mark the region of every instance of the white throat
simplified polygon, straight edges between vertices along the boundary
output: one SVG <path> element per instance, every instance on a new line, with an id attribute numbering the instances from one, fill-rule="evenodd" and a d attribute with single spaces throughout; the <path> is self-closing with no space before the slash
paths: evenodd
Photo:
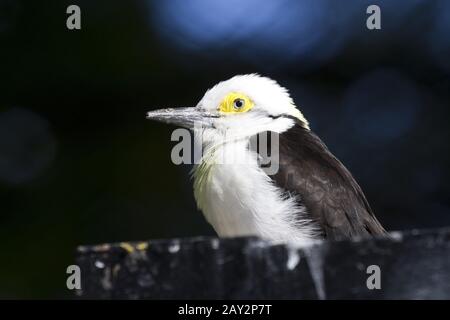
<path id="1" fill-rule="evenodd" d="M 219 144 L 209 143 L 204 146 L 204 153 L 201 163 L 193 169 L 194 185 L 194 193 L 198 206 L 204 214 L 207 220 L 221 237 L 229 237 L 253 235 L 275 241 L 286 242 L 293 242 L 300 245 L 308 245 L 315 237 L 315 229 L 311 221 L 305 218 L 305 208 L 298 205 L 296 198 L 287 195 L 273 183 L 271 179 L 258 165 L 257 154 L 248 148 L 249 139 L 241 139 Z M 234 157 L 231 162 L 230 158 L 238 154 L 238 162 Z"/>

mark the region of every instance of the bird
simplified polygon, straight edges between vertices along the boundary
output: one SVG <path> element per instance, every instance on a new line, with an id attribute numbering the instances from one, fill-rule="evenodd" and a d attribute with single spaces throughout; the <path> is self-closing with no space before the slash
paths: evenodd
<path id="1" fill-rule="evenodd" d="M 386 231 L 377 219 L 361 188 L 347 168 L 332 154 L 324 143 L 311 129 L 308 121 L 295 104 L 288 91 L 273 79 L 256 74 L 243 74 L 218 83 L 207 91 L 196 106 L 190 107 L 158 109 L 147 113 L 147 119 L 158 121 L 188 129 L 194 132 L 195 142 L 201 144 L 202 156 L 192 169 L 194 196 L 198 207 L 220 237 L 257 236 L 275 242 L 285 242 L 308 245 L 317 241 L 352 239 L 387 235 Z M 271 133 L 272 146 L 277 144 L 276 172 L 267 172 L 261 164 L 261 156 L 250 146 L 251 139 L 264 133 Z M 228 158 L 239 158 L 239 161 L 227 161 Z"/>

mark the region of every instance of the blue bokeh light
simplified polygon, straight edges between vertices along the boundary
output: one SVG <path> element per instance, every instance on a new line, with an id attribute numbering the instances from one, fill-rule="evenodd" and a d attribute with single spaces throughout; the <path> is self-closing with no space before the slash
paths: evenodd
<path id="1" fill-rule="evenodd" d="M 414 127 L 418 118 L 421 106 L 421 98 L 418 90 L 412 81 L 401 74 L 393 70 L 381 69 L 368 74 L 358 80 L 350 87 L 346 93 L 343 101 L 343 105 L 345 109 L 345 116 L 353 132 L 357 132 L 357 140 L 364 143 L 385 144 L 391 140 L 398 138 L 405 134 Z"/>
<path id="2" fill-rule="evenodd" d="M 303 62 L 304 69 L 321 62 L 335 55 L 344 44 L 353 31 L 347 24 L 354 10 L 346 10 L 341 6 L 328 0 L 316 0 L 294 1 L 289 0 L 275 1 L 259 1 L 255 0 L 243 1 L 234 0 L 218 1 L 190 0 L 192 1 L 173 0 L 152 3 L 151 10 L 154 27 L 165 41 L 167 40 L 181 50 L 196 51 L 204 53 L 210 49 L 215 54 L 219 53 L 226 54 L 233 58 L 237 57 L 256 62 L 269 62 L 277 64 L 293 62 Z"/>
<path id="3" fill-rule="evenodd" d="M 450 1 L 441 0 L 437 3 L 435 12 L 435 16 L 433 20 L 432 32 L 430 32 L 429 37 L 429 50 L 431 54 L 436 60 L 437 64 L 448 72 L 450 72 Z"/>

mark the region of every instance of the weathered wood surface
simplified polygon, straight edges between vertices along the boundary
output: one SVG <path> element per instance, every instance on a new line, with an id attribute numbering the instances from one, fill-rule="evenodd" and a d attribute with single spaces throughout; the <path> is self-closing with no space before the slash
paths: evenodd
<path id="1" fill-rule="evenodd" d="M 120 299 L 450 299 L 450 228 L 392 233 L 392 239 L 372 239 L 357 241 L 323 242 L 308 248 L 299 248 L 283 245 L 274 245 L 257 238 L 245 238 L 223 239 L 201 237 L 183 239 L 157 240 L 135 243 L 109 244 L 78 247 L 77 262 L 81 269 L 82 288 L 76 293 L 83 298 Z M 368 289 L 367 280 L 372 273 L 367 274 L 367 268 L 372 265 L 379 266 L 381 274 L 381 289 Z"/>

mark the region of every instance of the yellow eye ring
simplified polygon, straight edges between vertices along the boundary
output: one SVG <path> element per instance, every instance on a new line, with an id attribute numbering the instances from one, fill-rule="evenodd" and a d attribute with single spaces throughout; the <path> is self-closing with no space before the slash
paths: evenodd
<path id="1" fill-rule="evenodd" d="M 220 112 L 228 114 L 233 113 L 243 113 L 248 111 L 253 108 L 254 104 L 249 97 L 241 93 L 231 92 L 223 99 L 218 108 Z"/>

